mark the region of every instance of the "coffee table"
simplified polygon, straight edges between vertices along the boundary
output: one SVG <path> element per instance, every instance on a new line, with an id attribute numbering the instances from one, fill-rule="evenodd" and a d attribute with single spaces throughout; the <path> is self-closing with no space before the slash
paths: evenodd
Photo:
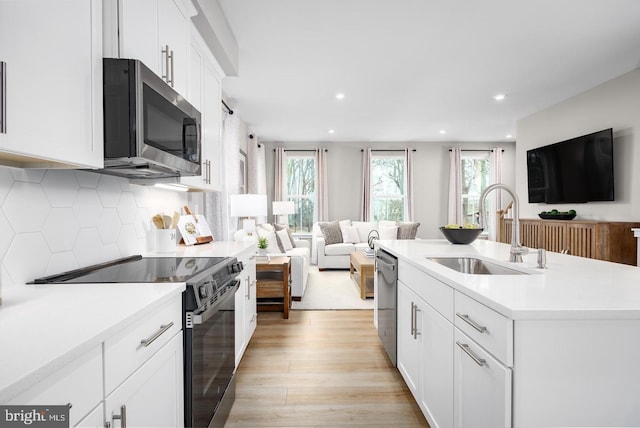
<path id="1" fill-rule="evenodd" d="M 291 302 L 291 288 L 289 280 L 290 276 L 290 258 L 278 256 L 263 260 L 260 257 L 256 258 L 256 287 L 257 307 L 258 311 L 283 311 L 283 318 L 288 319 Z"/>
<path id="2" fill-rule="evenodd" d="M 374 297 L 374 257 L 368 257 L 361 251 L 355 251 L 350 253 L 350 276 L 355 282 L 360 291 L 360 296 L 363 300 L 369 297 Z"/>

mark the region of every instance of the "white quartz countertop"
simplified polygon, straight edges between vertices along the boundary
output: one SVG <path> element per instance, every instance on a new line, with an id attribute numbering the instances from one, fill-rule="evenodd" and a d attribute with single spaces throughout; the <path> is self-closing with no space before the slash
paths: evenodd
<path id="1" fill-rule="evenodd" d="M 93 284 L 35 285 L 17 284 L 3 290 L 2 301 L 0 308 L 0 404 L 4 403 L 97 345 L 135 319 L 144 316 L 185 289 L 185 283 L 122 283 L 118 284 Z M 252 243 L 217 242 L 190 247 L 178 246 L 175 253 L 149 254 L 145 256 L 219 257 L 234 256 L 250 247 Z"/>
<path id="2" fill-rule="evenodd" d="M 445 240 L 398 240 L 394 241 L 377 241 L 379 246 L 464 294 L 513 319 L 640 319 L 640 268 L 633 266 L 555 253 L 547 252 L 547 269 L 537 269 L 537 251 L 533 250 L 523 257 L 524 263 L 508 263 L 510 245 L 477 239 L 472 245 L 454 245 Z M 471 256 L 480 258 L 530 273 L 526 275 L 475 275 L 459 273 L 426 258 L 438 256 Z"/>

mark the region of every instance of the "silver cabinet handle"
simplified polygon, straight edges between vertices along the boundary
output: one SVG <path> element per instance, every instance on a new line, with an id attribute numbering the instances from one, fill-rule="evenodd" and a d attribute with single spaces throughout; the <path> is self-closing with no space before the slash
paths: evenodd
<path id="1" fill-rule="evenodd" d="M 457 314 L 455 315 L 464 321 L 476 330 L 481 333 L 485 333 L 488 329 L 486 327 L 479 324 L 473 320 L 466 314 L 455 313 Z"/>
<path id="2" fill-rule="evenodd" d="M 165 325 L 161 325 L 159 330 L 149 337 L 149 338 L 141 340 L 140 344 L 147 348 L 152 343 L 164 333 L 171 328 L 174 324 L 173 322 L 169 322 L 171 323 Z"/>
<path id="3" fill-rule="evenodd" d="M 121 412 L 120 415 L 114 415 L 112 416 L 112 420 L 121 420 L 121 428 L 126 428 L 126 405 L 122 405 L 120 409 Z"/>
<path id="4" fill-rule="evenodd" d="M 7 115 L 6 94 L 6 62 L 0 62 L 0 133 L 7 133 L 6 119 Z"/>
<path id="5" fill-rule="evenodd" d="M 415 317 L 414 302 L 411 302 L 411 318 L 410 335 L 416 337 L 414 336 L 415 328 Z"/>
<path id="6" fill-rule="evenodd" d="M 172 49 L 170 52 L 170 56 L 171 62 L 170 60 L 171 78 L 170 83 L 171 87 L 174 87 L 175 80 L 174 69 L 174 52 Z"/>
<path id="7" fill-rule="evenodd" d="M 165 58 L 165 72 L 163 76 L 162 74 L 162 79 L 164 79 L 166 83 L 170 84 L 170 78 L 169 74 L 170 66 L 169 45 L 165 45 L 165 47 L 161 51 Z"/>
<path id="8" fill-rule="evenodd" d="M 208 177 L 208 184 L 211 184 L 211 161 L 209 160 L 207 161 L 208 165 L 207 171 Z"/>
<path id="9" fill-rule="evenodd" d="M 414 320 L 414 336 L 413 334 L 414 339 L 417 339 L 417 336 L 421 334 L 422 333 L 418 330 L 418 326 L 417 321 L 418 323 L 417 317 L 417 313 L 421 311 L 416 303 L 414 306 L 414 313 L 415 311 Z"/>
<path id="10" fill-rule="evenodd" d="M 456 340 L 456 344 L 475 362 L 480 366 L 484 366 L 486 364 L 486 360 L 480 358 L 472 352 L 467 344 L 464 344 Z"/>
<path id="11" fill-rule="evenodd" d="M 257 281 L 255 280 L 251 282 L 250 281 L 250 276 L 247 276 L 247 284 L 248 282 L 247 291 L 247 296 L 246 294 L 247 300 L 250 300 L 251 298 L 250 294 L 251 295 L 250 291 L 252 286 L 256 286 L 255 285 Z"/>

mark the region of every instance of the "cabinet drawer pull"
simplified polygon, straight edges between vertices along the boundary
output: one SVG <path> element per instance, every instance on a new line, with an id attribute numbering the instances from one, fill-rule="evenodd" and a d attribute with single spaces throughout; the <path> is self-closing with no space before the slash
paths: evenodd
<path id="1" fill-rule="evenodd" d="M 469 318 L 470 317 L 466 314 L 455 313 L 457 314 L 455 315 L 464 321 L 476 330 L 481 333 L 487 332 L 487 328 L 484 326 L 482 326 L 476 322 Z"/>
<path id="2" fill-rule="evenodd" d="M 164 333 L 171 328 L 174 324 L 173 322 L 168 323 L 170 324 L 161 325 L 159 330 L 153 334 L 153 335 L 146 339 L 140 340 L 140 344 L 147 348 L 152 343 Z"/>
<path id="3" fill-rule="evenodd" d="M 480 366 L 484 366 L 487 360 L 480 358 L 472 352 L 467 344 L 464 344 L 458 341 L 456 341 L 456 343 L 470 358 Z"/>
<path id="4" fill-rule="evenodd" d="M 167 84 L 170 84 L 170 60 L 169 47 L 170 46 L 166 45 L 165 46 L 161 51 L 165 58 L 165 72 L 162 76 L 162 80 L 163 78 Z"/>
<path id="5" fill-rule="evenodd" d="M 6 101 L 6 62 L 0 62 L 0 133 L 7 133 L 6 121 L 7 115 L 6 108 L 7 110 Z"/>

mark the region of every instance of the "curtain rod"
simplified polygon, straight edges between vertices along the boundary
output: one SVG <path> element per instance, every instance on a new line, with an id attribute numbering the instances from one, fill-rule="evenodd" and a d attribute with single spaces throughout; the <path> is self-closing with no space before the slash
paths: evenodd
<path id="1" fill-rule="evenodd" d="M 228 114 L 233 115 L 234 113 L 232 109 L 226 104 L 224 100 L 221 100 L 222 105 L 227 109 Z"/>
<path id="2" fill-rule="evenodd" d="M 249 138 L 252 139 L 254 138 L 254 135 L 253 134 L 249 134 Z M 259 148 L 262 146 L 258 143 L 257 142 L 257 147 Z"/>
<path id="3" fill-rule="evenodd" d="M 490 152 L 494 151 L 494 149 L 461 149 L 462 152 Z M 502 149 L 501 148 L 501 152 L 503 152 L 506 150 Z M 449 149 L 449 152 L 453 151 L 451 150 L 453 149 Z"/>
<path id="4" fill-rule="evenodd" d="M 284 149 L 285 152 L 289 151 L 298 152 L 314 152 L 317 150 L 315 149 Z M 328 149 L 324 149 L 325 152 L 328 152 Z M 277 149 L 273 149 L 274 153 L 276 150 Z"/>
<path id="5" fill-rule="evenodd" d="M 403 152 L 406 150 L 402 149 L 391 149 L 387 150 L 383 149 L 373 149 L 370 151 L 375 152 Z M 412 152 L 416 152 L 417 151 L 416 149 L 412 149 Z M 364 152 L 364 149 L 361 149 L 361 152 Z"/>

